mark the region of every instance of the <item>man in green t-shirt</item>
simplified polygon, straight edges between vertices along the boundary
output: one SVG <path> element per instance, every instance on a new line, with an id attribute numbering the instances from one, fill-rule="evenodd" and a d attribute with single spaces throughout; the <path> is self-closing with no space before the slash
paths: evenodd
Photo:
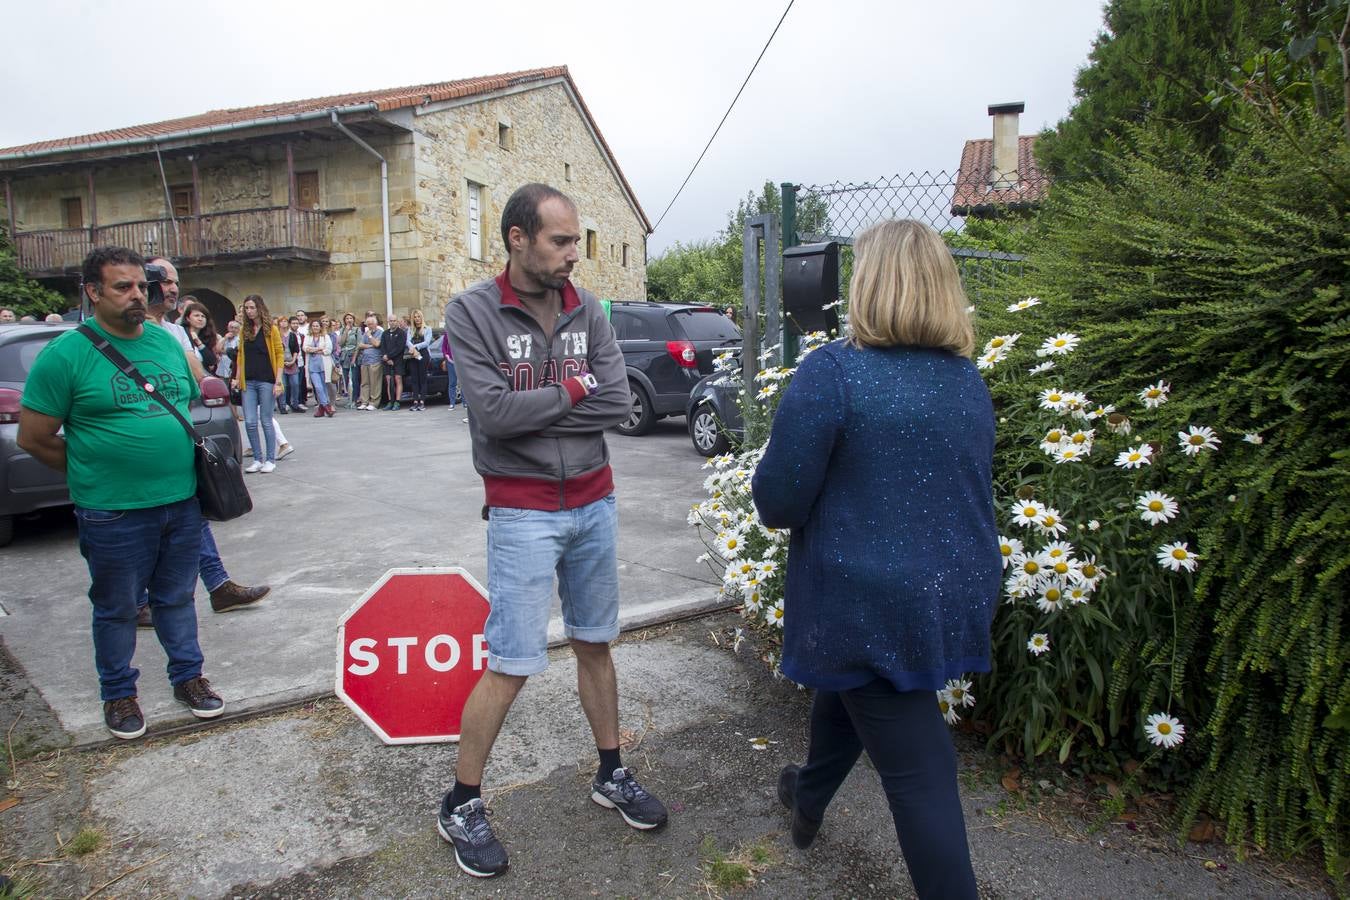
<path id="1" fill-rule="evenodd" d="M 156 633 L 169 658 L 168 671 L 174 697 L 202 719 L 221 715 L 224 703 L 203 677 L 194 598 L 201 530 L 192 441 L 176 418 L 151 395 L 153 391 L 172 402 L 184 416 L 199 391 L 178 341 L 161 328 L 145 328 L 147 287 L 142 257 L 127 248 L 105 247 L 93 250 L 83 264 L 84 291 L 93 306 L 94 318 L 86 323 L 126 357 L 148 382 L 140 385 L 126 376 L 77 330 L 53 339 L 35 360 L 25 385 L 17 440 L 20 447 L 45 464 L 66 474 L 78 524 L 80 549 L 90 569 L 95 664 L 100 680 L 105 725 L 117 738 L 139 738 L 147 728 L 136 698 L 137 669 L 132 666 L 136 637 L 136 599 L 148 590 Z M 144 467 L 153 460 L 157 477 L 147 480 Z"/>

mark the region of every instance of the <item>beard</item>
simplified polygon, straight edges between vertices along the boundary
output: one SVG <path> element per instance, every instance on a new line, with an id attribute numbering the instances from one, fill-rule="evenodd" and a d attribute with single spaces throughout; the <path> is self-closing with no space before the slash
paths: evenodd
<path id="1" fill-rule="evenodd" d="M 568 275 L 559 276 L 555 272 L 544 270 L 539 266 L 532 252 L 522 260 L 520 266 L 524 273 L 537 283 L 547 289 L 561 290 L 566 282 Z"/>
<path id="2" fill-rule="evenodd" d="M 143 305 L 137 304 L 133 304 L 126 309 L 121 313 L 121 317 L 124 322 L 131 326 L 137 326 L 143 324 L 147 317 L 146 309 Z"/>

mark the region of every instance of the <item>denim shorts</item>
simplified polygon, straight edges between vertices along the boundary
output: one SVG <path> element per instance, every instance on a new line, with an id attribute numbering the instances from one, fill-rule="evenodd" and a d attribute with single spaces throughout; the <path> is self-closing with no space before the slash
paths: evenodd
<path id="1" fill-rule="evenodd" d="M 494 507 L 489 510 L 488 541 L 488 585 L 490 609 L 485 628 L 489 669 L 502 674 L 521 676 L 535 675 L 547 669 L 547 631 L 556 575 L 566 638 L 592 643 L 608 643 L 618 637 L 617 512 L 613 494 L 576 509 L 555 511 Z"/>

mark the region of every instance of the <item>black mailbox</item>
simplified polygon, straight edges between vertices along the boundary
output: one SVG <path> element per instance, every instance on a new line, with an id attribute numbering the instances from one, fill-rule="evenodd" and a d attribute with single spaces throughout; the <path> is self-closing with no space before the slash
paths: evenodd
<path id="1" fill-rule="evenodd" d="M 800 335 L 815 331 L 837 332 L 839 325 L 837 307 L 832 305 L 839 299 L 839 245 L 835 241 L 795 246 L 783 251 L 782 294 L 788 332 Z"/>

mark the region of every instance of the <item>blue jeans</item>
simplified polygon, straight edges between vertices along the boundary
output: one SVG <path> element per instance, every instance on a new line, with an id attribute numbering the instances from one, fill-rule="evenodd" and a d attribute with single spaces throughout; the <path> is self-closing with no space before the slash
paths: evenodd
<path id="1" fill-rule="evenodd" d="M 301 374 L 298 369 L 294 372 L 283 372 L 284 384 L 284 393 L 283 404 L 292 409 L 297 407 L 302 403 L 301 386 Z"/>
<path id="2" fill-rule="evenodd" d="M 447 384 L 447 396 L 449 404 L 453 406 L 456 402 L 457 386 L 457 375 L 455 365 L 452 360 L 446 360 Z"/>
<path id="3" fill-rule="evenodd" d="M 176 503 L 135 510 L 101 510 L 76 507 L 80 550 L 87 562 L 92 582 L 88 593 L 93 606 L 92 633 L 101 697 L 106 701 L 135 695 L 139 671 L 132 666 L 136 642 L 137 599 L 148 590 L 156 634 L 167 655 L 169 680 L 174 686 L 201 675 L 203 659 L 197 636 L 197 620 L 193 597 L 198 570 L 201 517 L 195 496 Z"/>
<path id="4" fill-rule="evenodd" d="M 537 674 L 547 669 L 547 629 L 556 573 L 566 638 L 592 643 L 609 643 L 618 637 L 617 512 L 613 494 L 579 508 L 558 511 L 492 507 L 489 512 L 488 539 L 488 581 L 490 609 L 485 628 L 489 669 L 502 674 L 522 676 Z"/>
<path id="5" fill-rule="evenodd" d="M 318 359 L 311 363 L 308 371 L 309 379 L 315 395 L 317 403 L 321 406 L 329 405 L 328 388 L 322 364 Z"/>
<path id="6" fill-rule="evenodd" d="M 245 387 L 242 395 L 244 411 L 245 429 L 253 454 L 254 460 L 259 462 L 270 461 L 275 462 L 276 454 L 276 441 L 272 423 L 275 399 L 273 381 L 245 381 Z M 265 446 L 260 443 L 258 431 L 260 422 Z"/>
<path id="7" fill-rule="evenodd" d="M 199 553 L 199 575 L 208 592 L 216 590 L 230 579 L 221 559 L 208 521 L 203 517 L 201 527 L 201 547 Z"/>

